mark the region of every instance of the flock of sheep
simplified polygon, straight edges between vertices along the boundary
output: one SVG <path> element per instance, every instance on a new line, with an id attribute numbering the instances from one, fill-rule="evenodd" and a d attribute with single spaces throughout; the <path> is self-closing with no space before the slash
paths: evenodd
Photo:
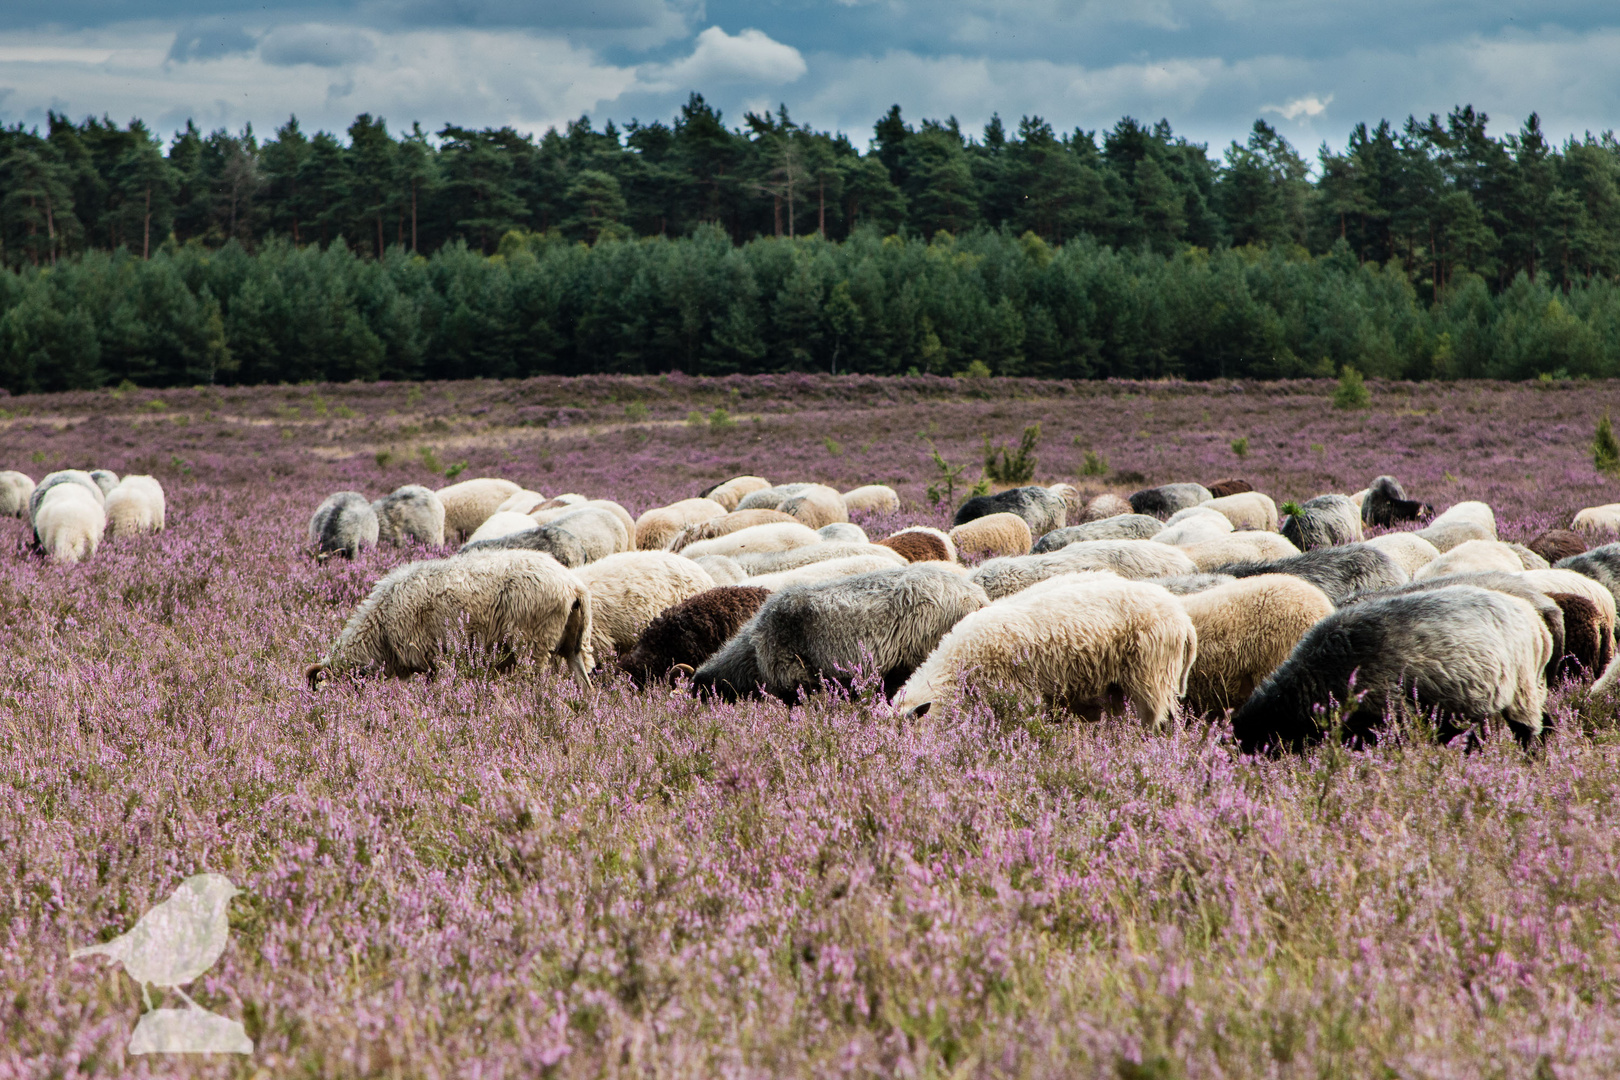
<path id="1" fill-rule="evenodd" d="M 26 518 L 32 527 L 34 544 L 57 563 L 76 564 L 94 555 L 104 537 L 161 531 L 165 526 L 166 505 L 162 485 L 150 475 L 130 475 L 121 479 L 111 470 L 82 471 L 70 469 L 49 473 L 37 485 L 28 475 L 17 471 L 0 471 L 0 517 Z"/>
<path id="2" fill-rule="evenodd" d="M 1500 541 L 1489 505 L 1464 501 L 1437 515 L 1384 476 L 1356 495 L 1326 495 L 1283 509 L 1241 480 L 1174 484 L 1083 501 L 1072 486 L 1025 486 L 967 500 L 949 532 L 916 525 L 874 542 L 848 518 L 851 510 L 899 511 L 896 492 L 879 484 L 850 491 L 743 476 L 635 519 L 618 503 L 571 494 L 549 498 L 502 479 L 471 479 L 440 490 L 409 485 L 373 503 L 353 491 L 330 496 L 311 518 L 308 541 L 320 559 L 380 542 L 460 543 L 456 555 L 404 564 L 376 583 L 324 659 L 307 670 L 309 684 L 372 667 L 394 677 L 434 670 L 438 655 L 459 632 L 498 652 L 507 666 L 524 657 L 562 663 L 582 685 L 609 659 L 640 687 L 684 680 L 692 692 L 729 699 L 765 693 L 793 703 L 802 694 L 875 676 L 896 710 L 916 717 L 973 686 L 1006 684 L 1088 717 L 1130 706 L 1141 721 L 1156 727 L 1181 708 L 1229 717 L 1236 739 L 1245 750 L 1301 748 L 1328 733 L 1371 740 L 1403 701 L 1451 736 L 1500 719 L 1524 742 L 1543 732 L 1548 686 L 1563 678 L 1614 678 L 1614 628 L 1620 579 L 1620 543 L 1589 550 L 1579 532 L 1552 529 L 1525 545 Z M 1576 525 L 1600 527 L 1620 516 L 1620 506 L 1583 511 Z M 1366 527 L 1425 521 L 1423 528 L 1366 537 Z"/>

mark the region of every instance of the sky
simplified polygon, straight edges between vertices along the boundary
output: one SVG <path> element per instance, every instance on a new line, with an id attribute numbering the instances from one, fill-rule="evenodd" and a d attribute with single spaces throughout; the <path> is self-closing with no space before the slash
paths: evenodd
<path id="1" fill-rule="evenodd" d="M 1556 139 L 1620 127 L 1620 5 L 1611 0 L 1472 0 L 548 0 L 328 0 L 289 5 L 237 0 L 6 0 L 0 3 L 0 123 L 43 124 L 47 112 L 142 120 L 165 136 L 192 120 L 205 129 L 251 125 L 264 137 L 295 113 L 305 131 L 342 131 L 362 111 L 386 118 L 391 128 L 506 125 L 536 133 L 588 114 L 594 122 L 669 119 L 692 90 L 701 92 L 735 127 L 747 112 L 786 104 L 794 120 L 845 133 L 864 150 L 875 120 L 893 103 L 910 119 L 954 117 L 975 134 L 997 112 L 1011 127 L 1023 115 L 1040 115 L 1061 131 L 1107 129 L 1127 114 L 1147 122 L 1167 118 L 1176 132 L 1219 151 L 1263 117 L 1309 156 L 1324 142 L 1338 150 L 1355 122 L 1442 114 L 1465 102 L 1490 114 L 1493 135 L 1514 131 L 1533 110 Z"/>

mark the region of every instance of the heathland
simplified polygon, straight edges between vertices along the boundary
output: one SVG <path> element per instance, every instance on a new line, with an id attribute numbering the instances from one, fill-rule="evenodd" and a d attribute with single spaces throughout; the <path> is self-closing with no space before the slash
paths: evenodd
<path id="1" fill-rule="evenodd" d="M 1482 498 L 1495 508 L 1503 540 L 1523 540 L 1617 494 L 1592 464 L 1591 433 L 1620 390 L 1603 381 L 1370 383 L 1370 408 L 1335 409 L 1332 381 L 1079 382 L 787 375 L 78 391 L 0 401 L 0 468 L 102 467 L 157 475 L 169 493 L 167 531 L 108 543 L 83 565 L 55 567 L 27 550 L 23 523 L 0 523 L 0 882 L 0 1075 L 714 1075 L 1611 1076 L 1620 1065 L 1620 825 L 1615 703 L 1560 686 L 1547 745 L 1528 756 L 1507 738 L 1466 753 L 1417 738 L 1270 761 L 1239 756 L 1217 722 L 1187 721 L 1155 736 L 1124 720 L 1084 724 L 997 696 L 916 720 L 895 718 L 867 690 L 803 703 L 705 704 L 604 679 L 587 693 L 544 671 L 496 672 L 469 656 L 433 680 L 371 680 L 309 694 L 302 677 L 376 578 L 421 551 L 369 548 L 358 560 L 317 563 L 301 549 L 308 515 L 326 494 L 487 475 L 618 500 L 635 514 L 736 474 L 895 486 L 903 509 L 866 526 L 949 522 L 933 452 L 974 481 L 984 450 L 1041 423 L 1036 479 L 1099 491 L 1240 475 L 1280 501 L 1355 490 L 1385 472 L 1435 506 Z M 225 957 L 189 990 L 206 1008 L 243 1021 L 257 1048 L 252 1060 L 124 1058 L 140 999 L 129 978 L 67 952 L 125 927 L 189 873 L 226 872 L 241 887 Z"/>

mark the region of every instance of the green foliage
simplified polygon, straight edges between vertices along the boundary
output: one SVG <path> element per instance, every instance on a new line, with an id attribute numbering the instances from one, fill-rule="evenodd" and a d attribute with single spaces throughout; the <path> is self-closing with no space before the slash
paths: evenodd
<path id="1" fill-rule="evenodd" d="M 433 448 L 424 446 L 419 449 L 418 456 L 424 468 L 433 473 L 439 473 L 443 471 L 444 467 Z"/>
<path id="2" fill-rule="evenodd" d="M 1299 515 L 1303 513 L 1303 507 L 1298 501 L 1288 500 L 1283 503 L 1279 508 L 1280 514 L 1285 517 Z"/>
<path id="3" fill-rule="evenodd" d="M 1247 436 L 1241 436 L 1231 441 L 1230 446 L 1235 455 L 1241 459 L 1247 456 L 1249 448 L 1249 440 Z"/>
<path id="4" fill-rule="evenodd" d="M 734 427 L 736 422 L 724 406 L 718 406 L 707 417 L 708 426 L 713 430 L 719 431 Z"/>
<path id="5" fill-rule="evenodd" d="M 387 468 L 392 464 L 396 456 L 392 450 L 384 448 L 375 452 L 374 459 L 379 468 Z"/>
<path id="6" fill-rule="evenodd" d="M 466 460 L 462 460 L 447 467 L 444 471 L 444 476 L 449 480 L 454 480 L 466 470 L 469 464 Z"/>
<path id="7" fill-rule="evenodd" d="M 1620 440 L 1616 440 L 1610 416 L 1607 411 L 1598 423 L 1592 447 L 1594 464 L 1599 472 L 1620 479 Z"/>
<path id="8" fill-rule="evenodd" d="M 935 471 L 935 478 L 927 487 L 925 494 L 931 505 L 938 506 L 954 507 L 956 500 L 955 492 L 957 485 L 964 482 L 962 476 L 968 465 L 952 466 L 943 457 L 933 442 L 929 440 L 931 463 Z M 981 480 L 980 482 L 988 491 L 988 480 Z"/>
<path id="9" fill-rule="evenodd" d="M 624 413 L 626 420 L 632 423 L 638 423 L 646 420 L 650 414 L 650 408 L 643 402 L 638 400 L 627 403 L 624 407 Z"/>
<path id="10" fill-rule="evenodd" d="M 974 359 L 961 371 L 957 373 L 956 378 L 989 378 L 992 373 L 989 367 L 980 359 Z"/>
<path id="11" fill-rule="evenodd" d="M 708 422 L 708 417 L 700 409 L 691 409 L 686 416 L 686 423 L 688 427 L 695 428 L 702 428 L 706 426 Z"/>
<path id="12" fill-rule="evenodd" d="M 1079 474 L 1086 477 L 1099 477 L 1107 474 L 1108 468 L 1105 458 L 1094 450 L 1087 449 L 1084 454 L 1083 462 Z"/>
<path id="13" fill-rule="evenodd" d="M 1333 396 L 1333 403 L 1336 408 L 1348 410 L 1364 409 L 1371 407 L 1371 396 L 1363 376 L 1356 368 L 1346 365 L 1343 370 Z"/>
<path id="14" fill-rule="evenodd" d="M 1025 427 L 1017 449 L 1010 451 L 1005 446 L 991 447 L 988 434 L 983 437 L 984 476 L 990 481 L 1004 485 L 1015 486 L 1029 483 L 1034 477 L 1037 460 L 1034 452 L 1041 438 L 1041 427 L 1038 422 Z"/>
<path id="15" fill-rule="evenodd" d="M 840 457 L 844 455 L 845 449 L 843 445 L 829 435 L 823 437 L 823 443 L 829 455 L 836 457 Z"/>

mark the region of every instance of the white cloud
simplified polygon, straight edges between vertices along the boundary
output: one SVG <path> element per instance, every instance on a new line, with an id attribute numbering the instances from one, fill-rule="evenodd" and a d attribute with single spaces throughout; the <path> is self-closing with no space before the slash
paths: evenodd
<path id="1" fill-rule="evenodd" d="M 351 27 L 314 24 L 277 26 L 258 40 L 259 56 L 268 63 L 279 66 L 306 64 L 323 67 L 340 67 L 350 63 L 372 59 L 376 52 L 376 45 L 371 35 Z"/>
<path id="2" fill-rule="evenodd" d="M 796 81 L 807 72 L 807 64 L 797 48 L 776 41 L 757 29 L 745 29 L 733 37 L 717 26 L 710 26 L 697 36 L 694 51 L 688 56 L 668 64 L 650 65 L 643 69 L 643 89 L 651 91 L 702 91 L 710 85 L 737 82 L 779 85 Z"/>
<path id="3" fill-rule="evenodd" d="M 1261 111 L 1275 113 L 1290 121 L 1294 121 L 1301 116 L 1315 117 L 1324 112 L 1329 104 L 1333 101 L 1334 95 L 1330 93 L 1324 98 L 1313 95 L 1295 98 L 1281 106 L 1273 105 L 1262 106 Z"/>

